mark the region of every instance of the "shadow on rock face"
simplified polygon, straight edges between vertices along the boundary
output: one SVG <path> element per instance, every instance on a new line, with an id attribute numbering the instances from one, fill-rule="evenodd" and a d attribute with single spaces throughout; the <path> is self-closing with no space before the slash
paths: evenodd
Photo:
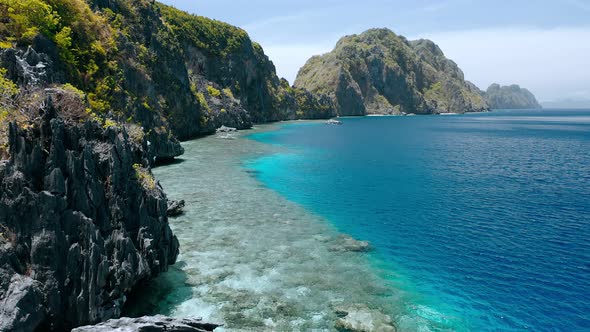
<path id="1" fill-rule="evenodd" d="M 183 262 L 178 262 L 170 267 L 168 272 L 149 282 L 149 284 L 141 285 L 134 290 L 128 298 L 123 309 L 123 316 L 135 318 L 143 316 L 150 316 L 159 314 L 166 315 L 172 315 L 173 308 L 182 303 L 192 298 L 193 294 L 191 286 L 188 283 L 187 276 L 183 268 L 187 264 Z"/>

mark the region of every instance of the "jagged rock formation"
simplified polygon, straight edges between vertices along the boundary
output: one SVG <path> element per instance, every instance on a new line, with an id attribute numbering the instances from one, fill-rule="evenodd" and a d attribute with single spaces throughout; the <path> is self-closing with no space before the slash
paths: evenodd
<path id="1" fill-rule="evenodd" d="M 333 117 L 334 107 L 330 99 L 289 86 L 288 82 L 277 77 L 274 65 L 264 53 L 262 47 L 251 40 L 245 31 L 225 23 L 186 13 L 169 6 L 148 0 L 129 1 L 125 0 L 24 0 L 0 5 L 0 11 L 5 17 L 0 23 L 0 76 L 4 76 L 3 68 L 7 68 L 6 77 L 24 89 L 70 84 L 86 95 L 88 110 L 104 121 L 133 123 L 142 128 L 150 143 L 150 162 L 165 161 L 184 153 L 176 137 L 183 140 L 211 133 L 223 125 L 240 129 L 251 128 L 252 123 L 306 118 L 313 119 Z M 0 116 L 0 126 L 6 127 L 7 120 L 17 120 L 9 117 Z"/>
<path id="2" fill-rule="evenodd" d="M 47 86 L 54 82 L 66 82 L 65 73 L 60 72 L 60 66 L 58 57 L 48 55 L 58 51 L 50 48 L 55 46 L 45 46 L 41 47 L 36 47 L 43 49 L 49 53 L 43 53 L 37 52 L 31 45 L 24 49 L 11 49 L 0 50 L 0 66 L 7 69 L 6 77 L 25 89 L 39 89 L 40 87 Z M 148 154 L 150 162 L 165 161 L 184 154 L 184 150 L 177 139 L 169 134 L 166 124 L 157 118 L 157 114 L 152 114 L 146 113 L 141 117 L 149 124 L 153 125 L 154 130 L 146 130 L 149 144 Z M 35 40 L 40 44 L 47 41 L 39 35 Z M 0 125 L 7 125 L 0 121 Z M 140 109 L 135 110 L 141 113 Z"/>
<path id="3" fill-rule="evenodd" d="M 26 130 L 11 122 L 9 132 L 9 147 L 10 159 L 0 162 L 0 331 L 60 331 L 119 317 L 127 294 L 138 284 L 167 270 L 168 265 L 174 263 L 179 252 L 178 241 L 169 228 L 167 217 L 167 199 L 160 186 L 152 177 L 146 157 L 147 140 L 134 141 L 124 127 L 116 125 L 106 128 L 91 120 L 82 122 L 69 120 L 54 106 L 55 97 L 51 97 L 37 113 L 41 117 L 30 121 Z"/>
<path id="4" fill-rule="evenodd" d="M 287 81 L 277 78 L 275 66 L 265 54 L 262 47 L 251 40 L 245 31 L 225 23 L 198 16 L 191 15 L 169 6 L 158 4 L 162 17 L 177 37 L 192 88 L 205 114 L 203 124 L 208 132 L 223 125 L 240 129 L 249 128 L 255 123 L 294 119 L 330 118 L 334 113 L 333 105 L 320 96 L 316 96 L 304 90 L 290 87 Z"/>
<path id="5" fill-rule="evenodd" d="M 312 57 L 299 72 L 295 83 L 296 87 L 303 88 L 317 94 L 325 94 L 333 98 L 338 115 L 392 114 L 411 113 L 429 114 L 436 113 L 459 113 L 489 110 L 477 87 L 465 80 L 462 72 L 454 62 L 446 58 L 438 46 L 428 40 L 409 41 L 387 29 L 371 29 L 359 35 L 346 36 L 339 41 L 333 51 L 324 55 Z"/>
<path id="6" fill-rule="evenodd" d="M 493 109 L 539 109 L 543 107 L 538 102 L 536 98 L 529 90 L 522 88 L 518 85 L 502 86 L 498 84 L 492 84 L 485 93 L 483 93 L 489 105 Z"/>
<path id="7" fill-rule="evenodd" d="M 90 110 L 98 116 L 115 121 L 133 123 L 143 127 L 153 146 L 156 159 L 170 159 L 182 153 L 178 141 L 168 139 L 174 137 L 184 140 L 211 133 L 222 125 L 243 129 L 251 127 L 253 123 L 304 118 L 327 118 L 333 115 L 333 106 L 304 91 L 285 86 L 277 76 L 274 66 L 258 44 L 252 42 L 245 31 L 225 23 L 189 14 L 151 0 L 72 0 L 34 1 L 24 0 L 0 7 L 6 18 L 0 22 L 0 42 L 3 46 L 0 56 L 0 67 L 8 68 L 7 77 L 21 86 L 33 85 L 44 87 L 54 84 L 70 84 L 86 94 Z M 52 23 L 47 23 L 38 17 L 47 16 Z"/>
<path id="8" fill-rule="evenodd" d="M 110 320 L 106 322 L 91 326 L 86 326 L 73 329 L 72 332 L 109 332 L 114 331 L 137 332 L 198 332 L 213 331 L 220 325 L 204 323 L 201 319 L 177 319 L 158 315 L 156 316 L 133 318 L 123 318 L 114 320 Z"/>

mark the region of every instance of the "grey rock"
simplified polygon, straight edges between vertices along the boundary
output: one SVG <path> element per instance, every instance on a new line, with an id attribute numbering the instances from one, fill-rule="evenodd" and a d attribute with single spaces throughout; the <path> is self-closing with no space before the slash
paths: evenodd
<path id="1" fill-rule="evenodd" d="M 22 86 L 35 85 L 41 85 L 51 82 L 53 78 L 52 65 L 53 61 L 44 53 L 39 53 L 29 46 L 27 49 L 13 49 L 11 48 L 0 50 L 0 66 L 7 69 L 8 78 Z"/>
<path id="2" fill-rule="evenodd" d="M 227 127 L 223 125 L 215 131 L 218 133 L 225 133 L 236 132 L 237 130 L 236 128 L 228 127 Z"/>
<path id="3" fill-rule="evenodd" d="M 185 205 L 185 201 L 183 200 L 176 201 L 172 200 L 169 200 L 168 203 L 167 211 L 167 215 L 171 217 L 178 216 L 184 213 L 183 208 L 184 210 Z"/>
<path id="4" fill-rule="evenodd" d="M 11 278 L 9 287 L 0 302 L 0 331 L 24 332 L 28 331 L 32 331 L 39 327 L 45 318 L 45 311 L 43 305 L 43 294 L 41 290 L 43 286 L 40 282 L 32 279 L 31 277 L 17 274 L 13 274 Z"/>
<path id="5" fill-rule="evenodd" d="M 184 149 L 176 138 L 170 135 L 166 132 L 159 132 L 155 130 L 151 130 L 147 136 L 147 151 L 150 162 L 151 160 L 155 164 L 166 162 L 184 154 Z"/>
<path id="6" fill-rule="evenodd" d="M 494 109 L 539 109 L 543 107 L 538 102 L 535 96 L 528 90 L 517 85 L 501 86 L 498 84 L 492 84 L 485 93 L 482 92 L 491 108 Z"/>
<path id="7" fill-rule="evenodd" d="M 149 316 L 137 318 L 123 318 L 110 320 L 96 325 L 79 327 L 72 330 L 72 332 L 149 332 L 196 332 L 213 331 L 221 325 L 205 323 L 200 319 L 179 319 L 159 315 L 155 316 Z"/>
<path id="8" fill-rule="evenodd" d="M 37 329 L 45 331 L 60 331 L 119 317 L 127 294 L 141 283 L 157 276 L 175 262 L 179 251 L 177 238 L 171 232 L 167 217 L 167 199 L 159 184 L 148 190 L 138 180 L 133 164 L 139 164 L 149 171 L 145 142 L 134 142 L 123 128 L 111 127 L 105 129 L 99 124 L 90 121 L 82 124 L 63 120 L 49 102 L 40 120 L 26 131 L 11 123 L 9 127 L 9 160 L 0 164 L 0 313 L 2 330 L 31 331 Z"/>
<path id="9" fill-rule="evenodd" d="M 395 332 L 396 330 L 390 317 L 376 310 L 371 309 L 362 304 L 353 304 L 351 305 L 345 305 L 335 308 L 335 312 L 338 317 L 334 327 L 339 331 L 346 332 Z"/>
<path id="10" fill-rule="evenodd" d="M 334 242 L 335 242 L 330 248 L 331 251 L 338 251 L 347 252 L 345 251 L 354 252 L 367 252 L 372 250 L 372 247 L 368 241 L 360 241 L 346 235 L 343 235 L 336 238 Z"/>

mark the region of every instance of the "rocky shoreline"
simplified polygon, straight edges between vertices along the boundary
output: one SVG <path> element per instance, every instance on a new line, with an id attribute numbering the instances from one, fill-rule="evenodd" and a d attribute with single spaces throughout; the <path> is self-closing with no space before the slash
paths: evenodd
<path id="1" fill-rule="evenodd" d="M 122 331 L 128 332 L 135 331 L 166 332 L 200 332 L 213 331 L 221 325 L 205 323 L 200 319 L 180 319 L 172 318 L 160 315 L 148 316 L 137 318 L 129 318 L 113 319 L 96 325 L 79 327 L 72 330 L 72 332 L 99 332 Z"/>
<path id="2" fill-rule="evenodd" d="M 0 331 L 62 331 L 119 317 L 127 296 L 135 287 L 167 270 L 169 265 L 174 263 L 179 252 L 179 245 L 168 224 L 166 195 L 151 174 L 147 151 L 147 140 L 133 141 L 124 127 L 114 126 L 105 127 L 93 121 L 75 122 L 63 117 L 49 97 L 38 119 L 24 129 L 10 123 L 8 146 L 10 159 L 0 162 Z"/>

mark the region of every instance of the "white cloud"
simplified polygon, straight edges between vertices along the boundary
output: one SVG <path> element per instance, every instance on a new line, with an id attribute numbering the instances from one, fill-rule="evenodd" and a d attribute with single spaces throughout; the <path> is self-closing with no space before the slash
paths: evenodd
<path id="1" fill-rule="evenodd" d="M 548 29 L 513 27 L 506 28 L 434 33 L 425 34 L 416 37 L 428 38 L 437 43 L 449 58 L 455 60 L 465 73 L 466 77 L 483 89 L 493 82 L 504 84 L 516 83 L 528 88 L 543 102 L 565 98 L 590 98 L 590 27 L 575 27 Z"/>

